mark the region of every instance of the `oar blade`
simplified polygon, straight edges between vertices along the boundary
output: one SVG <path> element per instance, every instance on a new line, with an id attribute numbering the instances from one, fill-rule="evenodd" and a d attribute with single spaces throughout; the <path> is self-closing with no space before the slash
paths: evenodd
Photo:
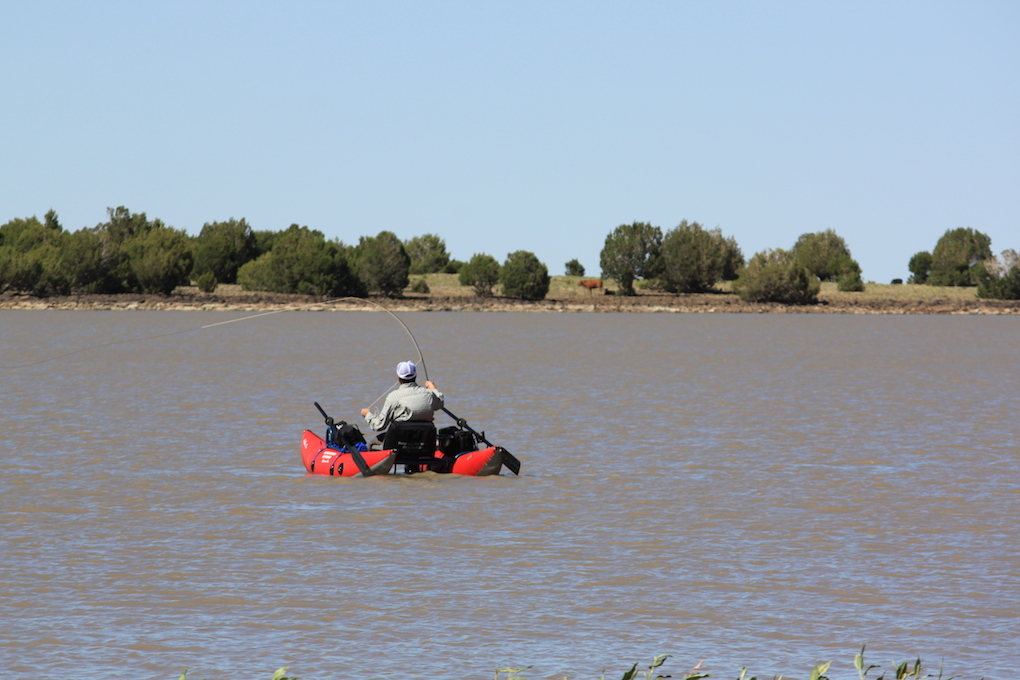
<path id="1" fill-rule="evenodd" d="M 362 475 L 366 477 L 373 475 L 371 470 L 361 453 L 354 446 L 348 446 L 348 451 L 351 455 L 355 463 Z"/>
<path id="2" fill-rule="evenodd" d="M 516 475 L 519 475 L 520 467 L 520 461 L 507 450 L 500 447 L 499 448 L 502 458 L 502 463 L 512 472 Z"/>
<path id="3" fill-rule="evenodd" d="M 495 446 L 480 433 L 469 426 L 466 421 L 458 417 L 448 409 L 444 407 L 441 409 L 449 416 L 455 420 L 458 426 L 470 432 L 479 440 L 490 446 Z M 518 459 L 512 454 L 501 447 L 496 447 L 501 454 L 502 459 L 502 463 L 516 475 L 519 475 L 520 463 Z"/>

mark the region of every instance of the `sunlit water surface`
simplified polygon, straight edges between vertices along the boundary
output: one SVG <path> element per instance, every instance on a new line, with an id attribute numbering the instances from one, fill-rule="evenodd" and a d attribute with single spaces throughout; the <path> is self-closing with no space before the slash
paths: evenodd
<path id="1" fill-rule="evenodd" d="M 917 316 L 410 313 L 402 315 L 421 347 L 429 376 L 446 392 L 448 407 L 523 461 L 522 475 L 475 479 L 430 475 L 349 480 L 305 476 L 298 451 L 302 429 L 324 430 L 314 400 L 335 417 L 351 419 L 391 386 L 395 362 L 417 357 L 411 338 L 386 314 L 293 312 L 188 332 L 245 313 L 0 311 L 0 552 L 0 664 L 10 678 L 169 678 L 266 679 L 283 664 L 304 680 L 362 677 L 488 678 L 499 667 L 533 665 L 527 677 L 615 678 L 632 663 L 675 653 L 665 670 L 677 675 L 702 659 L 714 677 L 736 677 L 742 665 L 760 676 L 802 677 L 818 661 L 834 660 L 831 678 L 857 677 L 849 662 L 865 642 L 870 660 L 885 665 L 917 656 L 960 677 L 1014 678 L 1020 651 L 1020 319 Z"/>

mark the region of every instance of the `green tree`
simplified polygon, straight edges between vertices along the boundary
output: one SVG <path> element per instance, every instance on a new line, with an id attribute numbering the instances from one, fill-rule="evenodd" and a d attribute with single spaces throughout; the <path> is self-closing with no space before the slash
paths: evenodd
<path id="1" fill-rule="evenodd" d="M 932 264 L 932 254 L 926 251 L 921 251 L 913 255 L 910 260 L 908 265 L 908 269 L 911 273 L 907 283 L 916 284 L 923 284 L 927 283 L 929 277 Z"/>
<path id="2" fill-rule="evenodd" d="M 273 292 L 325 296 L 354 296 L 364 294 L 364 288 L 352 271 L 343 244 L 337 241 L 326 241 L 322 232 L 294 224 L 279 235 L 272 250 L 245 264 L 238 271 L 238 282 L 244 290 L 261 290 Z"/>
<path id="3" fill-rule="evenodd" d="M 500 280 L 504 296 L 521 298 L 528 300 L 543 300 L 549 291 L 550 279 L 547 267 L 531 252 L 522 250 L 509 254 L 500 271 Z"/>
<path id="4" fill-rule="evenodd" d="M 663 238 L 660 250 L 658 274 L 664 288 L 672 293 L 698 293 L 712 290 L 716 282 L 730 274 L 735 279 L 735 273 L 743 263 L 743 257 L 734 240 L 723 237 L 720 229 L 706 231 L 698 222 L 688 223 L 685 219 L 675 228 L 667 232 Z"/>
<path id="5" fill-rule="evenodd" d="M 711 232 L 718 235 L 716 237 L 722 240 L 724 253 L 723 258 L 723 266 L 722 279 L 725 281 L 731 281 L 736 280 L 745 264 L 745 260 L 741 250 L 734 237 L 722 237 L 721 230 L 716 229 Z"/>
<path id="6" fill-rule="evenodd" d="M 191 240 L 184 231 L 158 224 L 144 232 L 126 239 L 122 245 L 122 252 L 125 256 L 131 282 L 130 290 L 150 294 L 170 294 L 178 285 L 187 285 L 193 264 Z"/>
<path id="7" fill-rule="evenodd" d="M 9 290 L 26 292 L 34 290 L 42 273 L 41 264 L 37 258 L 30 256 L 30 252 L 44 241 L 45 232 L 43 226 L 35 216 L 28 218 L 15 218 L 0 226 L 0 293 Z"/>
<path id="8" fill-rule="evenodd" d="M 192 274 L 196 279 L 207 273 L 213 273 L 216 282 L 230 284 L 236 282 L 239 267 L 258 256 L 257 241 L 254 233 L 244 218 L 237 220 L 232 218 L 226 222 L 205 223 L 194 243 L 194 266 Z"/>
<path id="9" fill-rule="evenodd" d="M 47 237 L 52 237 L 53 231 L 48 228 L 34 216 L 29 218 L 15 218 L 0 226 L 0 245 L 10 247 L 21 253 L 28 253 L 36 247 L 47 241 Z"/>
<path id="10" fill-rule="evenodd" d="M 0 247 L 0 293 L 10 290 L 22 292 L 32 292 L 36 290 L 42 276 L 42 264 L 39 259 L 28 254 L 20 252 L 13 247 L 5 245 Z"/>
<path id="11" fill-rule="evenodd" d="M 565 263 L 565 276 L 584 276 L 586 270 L 576 258 Z"/>
<path id="12" fill-rule="evenodd" d="M 945 232 L 936 245 L 932 255 L 931 271 L 927 283 L 934 286 L 970 286 L 978 284 L 975 274 L 977 265 L 992 256 L 990 237 L 971 228 L 957 228 Z"/>
<path id="13" fill-rule="evenodd" d="M 255 258 L 271 251 L 274 246 L 284 232 L 280 231 L 266 230 L 254 230 L 253 234 L 255 238 Z"/>
<path id="14" fill-rule="evenodd" d="M 472 286 L 477 296 L 482 297 L 492 297 L 494 286 L 499 282 L 501 269 L 497 260 L 489 254 L 477 253 L 472 256 L 471 260 L 463 265 L 458 272 L 458 280 L 461 286 Z"/>
<path id="15" fill-rule="evenodd" d="M 855 270 L 859 279 L 860 267 L 852 257 L 844 239 L 831 229 L 823 232 L 805 233 L 800 236 L 791 251 L 800 264 L 822 281 L 836 281 L 842 276 L 847 274 L 852 275 Z"/>
<path id="16" fill-rule="evenodd" d="M 413 275 L 435 273 L 442 272 L 450 261 L 449 253 L 447 253 L 445 241 L 435 234 L 426 234 L 410 239 L 404 243 L 405 250 L 410 259 L 410 266 L 409 273 Z"/>
<path id="17" fill-rule="evenodd" d="M 757 252 L 744 269 L 734 284 L 734 290 L 742 300 L 754 302 L 777 302 L 791 304 L 806 304 L 815 303 L 820 289 L 820 281 L 810 272 L 788 251 L 777 249 Z"/>
<path id="18" fill-rule="evenodd" d="M 112 241 L 119 244 L 130 238 L 144 234 L 155 226 L 161 226 L 162 222 L 158 220 L 149 221 L 145 213 L 133 213 L 123 205 L 116 208 L 107 208 L 108 221 L 97 226 L 107 233 Z"/>
<path id="19" fill-rule="evenodd" d="M 974 272 L 978 282 L 977 294 L 979 298 L 1016 300 L 1020 299 L 1020 258 L 1016 250 L 1005 250 L 999 258 L 993 257 L 988 259 Z"/>
<path id="20" fill-rule="evenodd" d="M 600 257 L 600 262 L 603 278 L 611 278 L 616 280 L 620 286 L 620 292 L 625 295 L 635 295 L 634 282 L 637 278 L 653 278 L 657 272 L 658 257 L 662 241 L 661 229 L 646 223 L 635 222 L 630 225 L 620 225 L 607 236 Z"/>
<path id="21" fill-rule="evenodd" d="M 141 285 L 136 275 L 140 268 L 132 265 L 129 252 L 139 257 L 146 249 L 139 244 L 135 247 L 128 248 L 126 244 L 135 239 L 143 239 L 152 229 L 163 229 L 167 226 L 158 219 L 149 221 L 145 213 L 132 213 L 127 207 L 107 208 L 108 220 L 97 225 L 91 230 L 97 235 L 103 279 L 95 285 L 97 293 L 114 293 L 133 292 L 141 290 Z"/>
<path id="22" fill-rule="evenodd" d="M 104 260 L 104 246 L 102 236 L 93 229 L 82 229 L 67 236 L 63 249 L 63 265 L 67 274 L 69 286 L 73 293 L 91 294 L 107 292 L 107 288 L 113 286 L 113 279 L 106 260 Z"/>
<path id="23" fill-rule="evenodd" d="M 361 237 L 356 248 L 357 266 L 357 274 L 369 292 L 376 292 L 389 296 L 399 296 L 409 283 L 410 259 L 401 241 L 391 231 L 383 231 L 374 237 Z"/>
<path id="24" fill-rule="evenodd" d="M 30 293 L 39 296 L 68 293 L 70 288 L 62 260 L 62 253 L 67 235 L 62 229 L 54 211 L 50 210 L 46 215 L 45 222 L 40 222 L 37 217 L 13 219 L 0 227 L 0 292 L 11 290 Z"/>

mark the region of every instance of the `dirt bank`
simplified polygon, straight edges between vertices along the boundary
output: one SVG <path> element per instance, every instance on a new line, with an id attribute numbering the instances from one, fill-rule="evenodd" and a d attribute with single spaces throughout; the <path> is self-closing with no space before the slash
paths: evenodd
<path id="1" fill-rule="evenodd" d="M 732 293 L 677 295 L 645 293 L 632 297 L 609 295 L 572 295 L 532 302 L 499 297 L 479 298 L 472 295 L 406 295 L 400 298 L 370 298 L 366 300 L 329 300 L 310 296 L 233 291 L 228 294 L 206 294 L 191 288 L 182 288 L 167 296 L 138 294 L 62 296 L 39 298 L 27 295 L 0 294 L 0 309 L 151 310 L 218 310 L 263 311 L 302 309 L 313 310 L 344 310 L 377 309 L 380 304 L 393 311 L 574 312 L 743 313 L 928 314 L 1020 314 L 1020 301 L 984 300 L 952 291 L 944 295 L 928 290 L 925 295 L 827 294 L 824 290 L 817 305 L 790 305 L 744 302 Z"/>

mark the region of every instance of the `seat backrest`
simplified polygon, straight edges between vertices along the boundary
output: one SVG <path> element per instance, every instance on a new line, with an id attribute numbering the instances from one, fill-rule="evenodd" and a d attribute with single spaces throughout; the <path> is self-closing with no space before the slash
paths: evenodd
<path id="1" fill-rule="evenodd" d="M 383 444 L 383 449 L 396 451 L 396 463 L 415 462 L 424 457 L 433 457 L 436 450 L 436 429 L 433 423 L 422 421 L 405 421 L 392 423 L 386 434 Z"/>

